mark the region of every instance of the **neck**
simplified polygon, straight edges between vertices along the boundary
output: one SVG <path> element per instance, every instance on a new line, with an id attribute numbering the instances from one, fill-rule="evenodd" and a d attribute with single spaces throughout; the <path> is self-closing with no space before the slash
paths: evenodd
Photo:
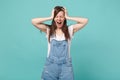
<path id="1" fill-rule="evenodd" d="M 63 30 L 60 28 L 55 29 L 58 31 L 59 31 Z"/>
<path id="2" fill-rule="evenodd" d="M 62 29 L 60 28 L 58 28 L 54 31 L 59 34 L 59 33 L 63 33 Z"/>

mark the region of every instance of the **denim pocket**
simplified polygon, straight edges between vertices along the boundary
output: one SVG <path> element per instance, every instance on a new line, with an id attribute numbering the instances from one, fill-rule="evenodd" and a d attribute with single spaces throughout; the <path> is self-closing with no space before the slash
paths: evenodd
<path id="1" fill-rule="evenodd" d="M 49 66 L 51 63 L 50 61 L 46 61 L 45 66 Z"/>
<path id="2" fill-rule="evenodd" d="M 46 60 L 42 74 L 43 77 L 47 76 L 49 73 L 49 69 L 51 64 L 52 63 Z"/>
<path id="3" fill-rule="evenodd" d="M 70 59 L 66 61 L 65 66 L 68 67 L 72 67 L 72 63 L 71 59 Z"/>
<path id="4" fill-rule="evenodd" d="M 70 73 L 74 70 L 73 69 L 71 65 L 70 66 L 66 65 L 68 66 L 64 66 L 62 70 L 63 70 L 64 73 Z"/>

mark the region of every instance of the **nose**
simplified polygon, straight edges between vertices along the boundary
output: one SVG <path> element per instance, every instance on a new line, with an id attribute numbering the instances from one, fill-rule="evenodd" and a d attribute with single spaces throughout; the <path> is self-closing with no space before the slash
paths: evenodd
<path id="1" fill-rule="evenodd" d="M 58 20 L 60 21 L 61 19 L 59 16 Z"/>

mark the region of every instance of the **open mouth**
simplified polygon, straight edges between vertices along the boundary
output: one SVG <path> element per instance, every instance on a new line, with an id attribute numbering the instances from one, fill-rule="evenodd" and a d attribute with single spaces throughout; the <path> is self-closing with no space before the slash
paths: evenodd
<path id="1" fill-rule="evenodd" d="M 62 24 L 62 22 L 57 22 L 57 24 Z"/>

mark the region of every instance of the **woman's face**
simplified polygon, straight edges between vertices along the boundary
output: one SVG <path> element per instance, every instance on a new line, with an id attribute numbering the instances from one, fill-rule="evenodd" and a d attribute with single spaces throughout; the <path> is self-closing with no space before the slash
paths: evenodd
<path id="1" fill-rule="evenodd" d="M 65 15 L 63 11 L 60 11 L 56 16 L 54 19 L 54 20 L 56 24 L 57 28 L 61 28 L 63 26 L 65 18 Z"/>

